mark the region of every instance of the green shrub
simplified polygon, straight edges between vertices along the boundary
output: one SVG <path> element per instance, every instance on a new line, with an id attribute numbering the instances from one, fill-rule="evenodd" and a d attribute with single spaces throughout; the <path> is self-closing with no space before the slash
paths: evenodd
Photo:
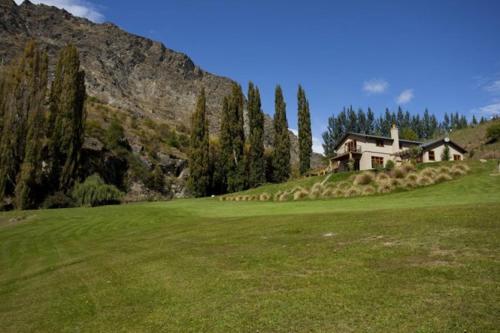
<path id="1" fill-rule="evenodd" d="M 497 141 L 500 139 L 500 122 L 496 122 L 488 127 L 486 131 L 486 136 L 488 140 L 488 141 L 492 142 Z"/>
<path id="2" fill-rule="evenodd" d="M 389 171 L 392 171 L 390 170 L 394 169 L 395 165 L 394 161 L 390 160 L 388 160 L 385 165 L 385 169 Z"/>
<path id="3" fill-rule="evenodd" d="M 48 196 L 45 200 L 42 205 L 43 208 L 48 209 L 63 208 L 67 208 L 74 207 L 75 203 L 73 199 L 69 196 L 62 192 L 57 192 L 52 195 Z"/>
<path id="4" fill-rule="evenodd" d="M 72 196 L 79 206 L 88 206 L 93 207 L 102 205 L 115 204 L 120 203 L 123 193 L 118 190 L 115 186 L 105 184 L 101 178 L 97 175 L 92 175 L 86 179 L 83 183 L 77 183 L 72 192 Z"/>

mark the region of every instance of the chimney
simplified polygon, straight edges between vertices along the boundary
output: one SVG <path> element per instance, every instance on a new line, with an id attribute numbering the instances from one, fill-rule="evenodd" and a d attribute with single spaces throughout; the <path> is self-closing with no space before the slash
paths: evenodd
<path id="1" fill-rule="evenodd" d="M 393 124 L 390 131 L 391 137 L 393 140 L 392 149 L 393 147 L 393 153 L 395 153 L 399 152 L 400 149 L 399 144 L 399 131 L 395 124 Z"/>

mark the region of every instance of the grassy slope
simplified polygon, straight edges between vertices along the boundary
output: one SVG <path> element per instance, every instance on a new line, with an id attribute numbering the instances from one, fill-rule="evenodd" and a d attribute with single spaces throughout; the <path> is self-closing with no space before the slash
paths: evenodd
<path id="1" fill-rule="evenodd" d="M 495 163 L 482 164 L 475 162 L 473 172 L 464 178 L 412 191 L 371 197 L 280 203 L 258 202 L 221 202 L 211 199 L 179 201 L 84 209 L 8 213 L 0 215 L 0 332 L 43 331 L 216 331 L 289 332 L 293 331 L 382 332 L 494 332 L 500 327 L 498 316 L 500 309 L 500 221 L 500 177 L 489 176 Z"/>
<path id="2" fill-rule="evenodd" d="M 473 153 L 471 158 L 475 159 L 488 158 L 500 158 L 500 142 L 490 143 L 492 144 L 486 144 L 486 129 L 492 124 L 496 122 L 500 122 L 500 119 L 497 120 L 489 121 L 483 124 L 480 124 L 475 127 L 471 127 L 455 131 L 450 134 L 451 139 L 463 146 L 469 153 Z"/>

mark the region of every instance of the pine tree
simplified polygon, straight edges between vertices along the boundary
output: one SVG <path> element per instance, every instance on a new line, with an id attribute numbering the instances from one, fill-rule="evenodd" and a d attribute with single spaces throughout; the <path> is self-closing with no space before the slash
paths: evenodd
<path id="1" fill-rule="evenodd" d="M 81 147 L 83 143 L 85 115 L 84 109 L 85 91 L 85 73 L 80 70 L 80 63 L 78 51 L 73 45 L 67 45 L 60 53 L 55 72 L 55 77 L 52 83 L 49 102 L 49 108 L 50 112 L 49 125 L 51 132 L 49 143 L 50 165 L 51 173 L 50 180 L 53 190 L 66 190 L 70 189 L 74 182 L 77 175 L 77 169 L 80 156 Z"/>
<path id="2" fill-rule="evenodd" d="M 209 143 L 208 122 L 206 116 L 206 100 L 205 91 L 203 88 L 197 99 L 196 108 L 192 116 L 191 125 L 190 147 L 189 154 L 189 163 L 190 171 L 189 186 L 194 195 L 198 197 L 206 196 L 208 193 L 210 179 L 209 176 Z"/>
<path id="3" fill-rule="evenodd" d="M 248 183 L 249 187 L 255 187 L 264 183 L 265 179 L 264 139 L 264 115 L 261 106 L 260 93 L 258 87 L 255 87 L 251 81 L 248 88 L 248 104 L 247 108 L 248 112 L 249 130 L 249 145 L 248 164 L 249 162 Z"/>
<path id="4" fill-rule="evenodd" d="M 35 208 L 38 203 L 42 200 L 44 194 L 41 190 L 42 180 L 42 152 L 45 139 L 45 115 L 46 113 L 45 104 L 47 84 L 47 77 L 48 59 L 46 54 L 39 51 L 34 44 L 30 44 L 27 50 L 26 61 L 29 71 L 26 78 L 27 84 L 25 93 L 30 94 L 30 110 L 28 111 L 27 122 L 26 146 L 23 159 L 17 179 L 15 192 L 16 198 L 16 208 L 23 209 Z"/>
<path id="5" fill-rule="evenodd" d="M 302 175 L 306 173 L 310 168 L 310 162 L 312 154 L 312 140 L 311 123 L 309 105 L 304 89 L 299 85 L 298 90 L 298 129 L 299 151 L 299 170 Z"/>
<path id="6" fill-rule="evenodd" d="M 475 126 L 479 123 L 478 122 L 475 116 L 476 115 L 473 115 L 472 120 L 472 125 Z"/>
<path id="7" fill-rule="evenodd" d="M 373 112 L 370 107 L 368 107 L 367 114 L 367 134 L 374 134 L 375 132 L 375 116 Z"/>
<path id="8" fill-rule="evenodd" d="M 286 114 L 286 106 L 281 87 L 278 85 L 275 90 L 275 113 L 273 121 L 274 129 L 274 139 L 273 162 L 273 177 L 275 182 L 283 182 L 289 179 L 290 173 L 290 141 L 288 129 L 288 124 Z"/>

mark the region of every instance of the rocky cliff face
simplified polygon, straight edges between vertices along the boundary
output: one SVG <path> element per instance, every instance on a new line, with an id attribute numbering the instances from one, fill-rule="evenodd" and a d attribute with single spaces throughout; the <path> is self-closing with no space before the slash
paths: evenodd
<path id="1" fill-rule="evenodd" d="M 194 109 L 196 96 L 202 87 L 206 89 L 208 116 L 211 133 L 217 133 L 220 127 L 221 106 L 223 97 L 230 93 L 232 80 L 209 73 L 201 69 L 186 55 L 167 48 L 161 43 L 125 32 L 111 23 L 97 24 L 82 18 L 75 17 L 63 10 L 45 5 L 35 5 L 28 1 L 19 6 L 12 0 L 0 0 L 0 65 L 8 63 L 14 57 L 21 53 L 27 41 L 36 40 L 41 48 L 46 50 L 50 57 L 50 68 L 53 69 L 60 49 L 68 43 L 74 44 L 80 50 L 81 64 L 86 73 L 86 81 L 87 93 L 126 116 L 145 122 L 164 123 L 174 126 L 186 126 Z M 265 133 L 266 145 L 270 146 L 272 135 L 272 122 L 270 117 L 266 116 Z M 291 133 L 292 147 L 292 161 L 297 162 L 297 138 Z M 165 153 L 176 159 L 182 159 L 186 156 L 171 150 L 158 153 Z M 129 132 L 129 139 L 141 146 L 141 137 Z M 96 119 L 103 119 L 98 115 L 94 115 Z"/>

